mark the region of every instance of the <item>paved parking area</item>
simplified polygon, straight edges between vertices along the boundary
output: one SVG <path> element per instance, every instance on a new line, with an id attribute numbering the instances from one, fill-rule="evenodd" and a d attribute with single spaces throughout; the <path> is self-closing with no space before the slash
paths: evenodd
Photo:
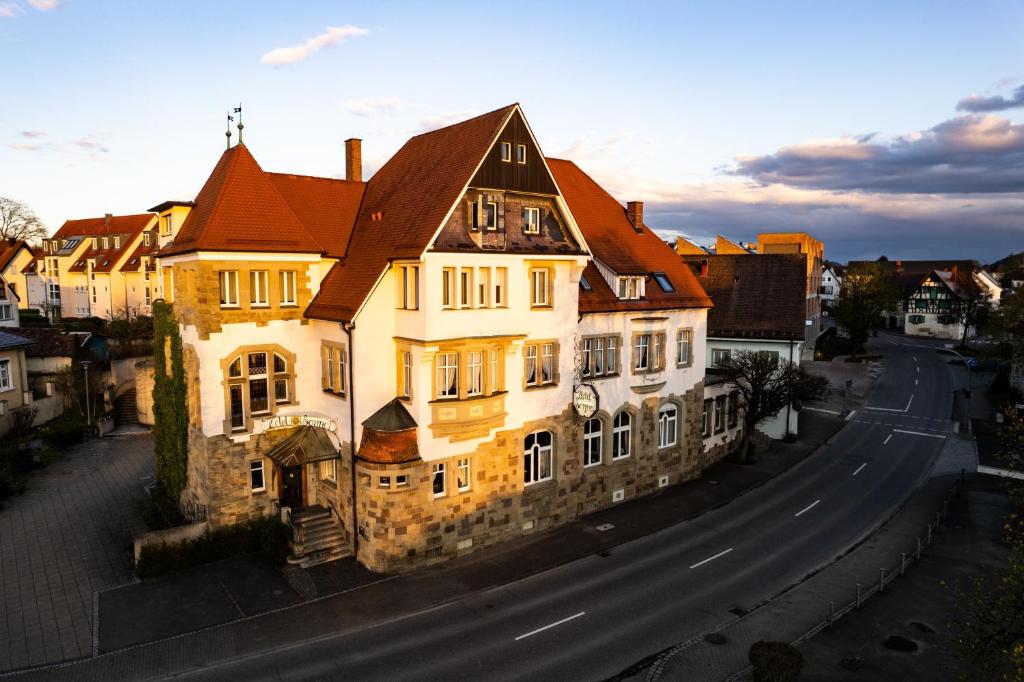
<path id="1" fill-rule="evenodd" d="M 131 538 L 145 529 L 136 507 L 153 475 L 153 440 L 148 434 L 128 437 L 97 439 L 72 447 L 61 461 L 34 473 L 25 494 L 7 501 L 5 510 L 0 511 L 0 672 L 92 654 L 95 593 L 133 581 Z"/>

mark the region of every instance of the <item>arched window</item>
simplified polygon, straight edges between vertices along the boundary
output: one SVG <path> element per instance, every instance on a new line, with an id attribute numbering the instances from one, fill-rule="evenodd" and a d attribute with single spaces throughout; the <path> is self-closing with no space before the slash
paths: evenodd
<path id="1" fill-rule="evenodd" d="M 612 459 L 616 460 L 629 457 L 631 453 L 632 429 L 632 419 L 629 412 L 622 411 L 615 418 L 613 423 L 612 438 Z"/>
<path id="2" fill-rule="evenodd" d="M 676 445 L 677 438 L 678 411 L 675 405 L 671 404 L 664 404 L 659 410 L 658 422 L 659 428 L 659 448 L 664 448 Z"/>
<path id="3" fill-rule="evenodd" d="M 552 479 L 553 436 L 549 431 L 537 431 L 526 436 L 524 443 L 524 482 L 527 485 Z"/>
<path id="4" fill-rule="evenodd" d="M 583 460 L 584 466 L 590 466 L 600 464 L 602 460 L 603 430 L 603 423 L 599 418 L 594 417 L 587 420 L 584 425 L 583 456 Z"/>
<path id="5" fill-rule="evenodd" d="M 227 368 L 228 392 L 228 407 L 231 430 L 243 430 L 246 425 L 246 418 L 272 413 L 274 406 L 291 402 L 289 362 L 284 355 L 272 351 L 255 350 L 242 353 L 230 361 Z"/>

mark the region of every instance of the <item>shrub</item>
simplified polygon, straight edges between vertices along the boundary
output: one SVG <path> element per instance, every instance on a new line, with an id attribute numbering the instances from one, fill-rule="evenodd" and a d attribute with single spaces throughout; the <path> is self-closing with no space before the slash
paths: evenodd
<path id="1" fill-rule="evenodd" d="M 49 445 L 58 449 L 64 449 L 81 441 L 87 425 L 83 416 L 72 410 L 64 413 L 38 429 L 36 435 L 44 440 Z"/>
<path id="2" fill-rule="evenodd" d="M 749 659 L 753 669 L 752 673 L 754 682 L 794 682 L 799 679 L 803 666 L 803 658 L 798 649 L 785 642 L 765 641 L 758 641 L 752 645 L 749 651 Z"/>
<path id="3" fill-rule="evenodd" d="M 140 503 L 140 513 L 145 523 L 150 530 L 161 530 L 184 524 L 186 521 L 181 512 L 178 503 L 165 490 L 157 485 Z"/>
<path id="4" fill-rule="evenodd" d="M 157 545 L 143 548 L 135 569 L 136 575 L 143 579 L 235 556 L 258 553 L 269 563 L 277 565 L 283 563 L 287 555 L 288 530 L 277 517 L 269 516 L 211 530 L 200 537 L 178 543 Z"/>

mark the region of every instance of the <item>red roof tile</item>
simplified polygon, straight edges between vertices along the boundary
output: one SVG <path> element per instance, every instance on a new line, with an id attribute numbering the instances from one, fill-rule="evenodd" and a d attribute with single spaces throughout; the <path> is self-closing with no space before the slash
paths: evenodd
<path id="1" fill-rule="evenodd" d="M 345 257 L 326 276 L 318 293 L 306 311 L 307 318 L 350 321 L 392 259 L 419 257 L 434 235 L 517 105 L 511 105 L 475 118 L 411 138 L 367 183 L 359 213 Z"/>
<path id="2" fill-rule="evenodd" d="M 195 207 L 191 210 L 173 243 L 161 251 L 162 256 L 202 250 L 223 251 L 321 253 L 325 250 L 300 221 L 245 146 L 239 144 L 225 151 L 195 200 Z"/>
<path id="3" fill-rule="evenodd" d="M 23 240 L 16 240 L 12 239 L 0 243 L 4 247 L 0 251 L 0 270 L 4 269 L 9 265 L 12 260 L 22 248 L 26 249 L 29 253 L 34 255 L 33 249 Z"/>
<path id="4" fill-rule="evenodd" d="M 72 237 L 113 235 L 114 234 L 134 234 L 146 227 L 154 215 L 149 213 L 117 216 L 111 216 L 109 220 L 105 217 L 67 220 L 53 236 L 52 239 L 67 239 Z"/>
<path id="5" fill-rule="evenodd" d="M 276 173 L 267 173 L 266 175 L 296 216 L 320 244 L 327 255 L 337 257 L 344 255 L 363 196 L 366 183 L 336 179 Z"/>
<path id="6" fill-rule="evenodd" d="M 664 272 L 675 291 L 666 293 L 652 277 L 646 282 L 644 298 L 639 300 L 619 300 L 595 265 L 589 264 L 583 275 L 591 286 L 590 292 L 581 287 L 579 301 L 580 313 L 681 308 L 693 307 L 702 308 L 711 307 L 712 303 L 691 270 L 663 240 L 646 227 L 637 233 L 627 216 L 625 208 L 573 162 L 548 158 L 548 163 L 563 196 L 593 255 L 619 275 L 650 275 Z"/>
<path id="7" fill-rule="evenodd" d="M 136 248 L 119 269 L 124 272 L 133 272 L 140 271 L 142 256 L 150 256 L 154 254 L 158 251 L 158 239 L 157 232 L 155 229 L 150 232 L 150 242 L 147 247 L 145 239 L 141 240 Z M 153 260 L 150 260 L 148 270 L 155 270 L 155 264 Z"/>
<path id="8" fill-rule="evenodd" d="M 389 464 L 405 463 L 419 460 L 416 428 L 393 432 L 378 431 L 371 428 L 364 428 L 357 456 L 361 460 L 374 463 Z"/>

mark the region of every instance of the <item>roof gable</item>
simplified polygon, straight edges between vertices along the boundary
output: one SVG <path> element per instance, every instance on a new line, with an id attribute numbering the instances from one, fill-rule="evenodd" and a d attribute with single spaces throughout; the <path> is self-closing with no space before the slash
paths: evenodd
<path id="1" fill-rule="evenodd" d="M 520 110 L 517 106 L 485 155 L 479 167 L 469 184 L 474 187 L 554 195 L 558 193 L 554 180 Z M 519 163 L 519 145 L 525 147 L 525 162 Z M 508 144 L 508 161 L 503 160 L 503 147 Z"/>
<path id="2" fill-rule="evenodd" d="M 167 255 L 197 251 L 234 251 L 320 253 L 325 250 L 299 220 L 245 146 L 241 143 L 225 151 L 196 198 L 195 203 L 174 241 L 160 255 Z"/>

